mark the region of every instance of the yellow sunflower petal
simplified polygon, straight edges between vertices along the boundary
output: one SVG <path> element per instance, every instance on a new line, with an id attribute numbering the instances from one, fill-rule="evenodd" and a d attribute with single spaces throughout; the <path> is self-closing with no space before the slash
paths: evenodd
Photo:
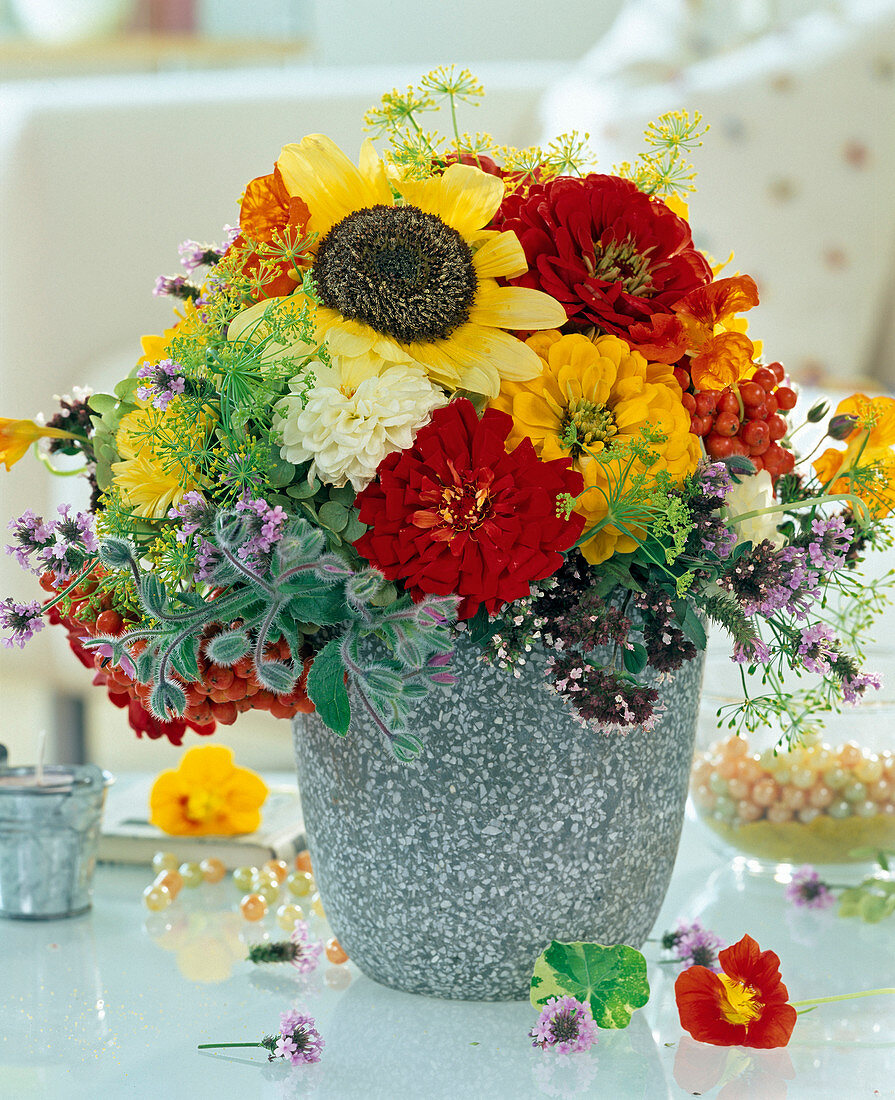
<path id="1" fill-rule="evenodd" d="M 518 287 L 501 287 L 494 280 L 486 279 L 481 282 L 470 310 L 470 321 L 475 324 L 519 330 L 551 329 L 565 322 L 566 314 L 564 307 L 552 297 L 541 291 Z"/>
<path id="2" fill-rule="evenodd" d="M 319 308 L 317 316 L 319 326 L 325 335 L 325 339 L 331 354 L 352 358 L 368 353 L 377 341 L 377 334 L 372 328 L 359 322 L 350 320 L 335 312 L 324 308 Z"/>
<path id="3" fill-rule="evenodd" d="M 396 186 L 406 201 L 427 213 L 433 214 L 467 238 L 486 226 L 496 212 L 503 198 L 504 186 L 501 180 L 469 165 L 452 164 L 441 176 L 422 181 L 400 181 Z"/>
<path id="4" fill-rule="evenodd" d="M 502 276 L 508 278 L 518 277 L 527 271 L 527 263 L 524 251 L 515 233 L 506 231 L 486 241 L 474 254 L 473 262 L 476 273 L 480 279 Z"/>
<path id="5" fill-rule="evenodd" d="M 335 224 L 354 211 L 381 203 L 392 205 L 391 193 L 384 176 L 374 172 L 369 152 L 364 152 L 364 172 L 358 169 L 337 145 L 326 135 L 310 134 L 299 143 L 284 146 L 277 163 L 289 195 L 301 197 L 310 210 L 308 228 L 322 236 Z M 382 190 L 385 181 L 387 196 Z"/>
<path id="6" fill-rule="evenodd" d="M 541 373 L 542 363 L 539 356 L 521 340 L 499 329 L 490 329 L 468 322 L 455 331 L 450 338 L 450 352 L 458 361 L 470 367 L 476 365 L 486 371 L 492 382 L 488 390 L 477 390 L 491 397 L 496 396 L 499 391 L 501 377 L 513 381 L 525 381 L 536 377 Z"/>

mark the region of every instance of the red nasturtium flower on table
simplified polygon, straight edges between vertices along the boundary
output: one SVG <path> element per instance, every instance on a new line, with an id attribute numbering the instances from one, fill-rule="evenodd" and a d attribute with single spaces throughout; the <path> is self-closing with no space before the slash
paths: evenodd
<path id="1" fill-rule="evenodd" d="M 797 1018 L 796 1009 L 789 1003 L 789 994 L 781 979 L 779 957 L 771 950 L 761 951 L 755 940 L 746 934 L 739 942 L 719 953 L 720 975 L 702 966 L 692 966 L 680 974 L 675 983 L 675 994 L 681 1025 L 696 1040 L 718 1046 L 741 1046 L 757 1048 L 773 1048 L 787 1046 Z"/>
<path id="2" fill-rule="evenodd" d="M 510 415 L 490 408 L 479 421 L 472 403 L 462 398 L 435 412 L 429 424 L 420 430 L 411 448 L 389 455 L 379 467 L 379 477 L 357 497 L 361 520 L 370 529 L 353 545 L 389 579 L 401 579 L 416 599 L 427 593 L 460 595 L 459 618 L 470 618 L 483 602 L 490 613 L 529 593 L 530 582 L 550 576 L 561 564 L 561 552 L 570 548 L 581 534 L 585 518 L 574 513 L 567 519 L 557 513 L 557 495 L 581 493 L 582 475 L 570 469 L 567 458 L 541 462 L 528 438 L 508 453 L 504 444 L 514 424 Z"/>
<path id="3" fill-rule="evenodd" d="M 694 246 L 689 225 L 663 203 L 642 193 L 632 182 L 615 176 L 592 174 L 582 178 L 560 177 L 547 183 L 533 185 L 525 195 L 510 195 L 502 204 L 503 229 L 515 231 L 522 245 L 530 269 L 511 283 L 545 291 L 564 304 L 569 320 L 582 327 L 595 326 L 599 332 L 618 335 L 652 361 L 674 362 L 685 352 L 683 327 L 671 308 L 689 292 L 710 282 L 713 274 L 707 261 Z"/>

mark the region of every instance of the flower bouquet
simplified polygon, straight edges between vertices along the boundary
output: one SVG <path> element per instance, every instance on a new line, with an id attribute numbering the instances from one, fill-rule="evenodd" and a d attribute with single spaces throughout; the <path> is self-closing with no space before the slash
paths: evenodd
<path id="1" fill-rule="evenodd" d="M 46 615 L 66 628 L 73 648 L 140 733 L 181 742 L 186 726 L 205 735 L 253 707 L 284 717 L 313 710 L 330 735 L 347 735 L 353 719 L 371 722 L 393 758 L 408 764 L 424 751 L 415 723 L 453 683 L 452 654 L 460 642 L 511 682 L 535 663 L 543 692 L 553 694 L 582 727 L 609 736 L 653 729 L 663 715 L 662 685 L 705 648 L 707 622 L 730 633 L 734 657 L 765 689 L 744 699 L 737 718 L 746 729 L 782 716 L 793 739 L 801 726 L 784 678 L 788 672 L 816 674 L 813 709 L 857 701 L 876 682 L 830 626 L 831 595 L 863 592 L 855 567 L 867 548 L 888 539 L 882 522 L 892 502 L 892 400 L 857 397 L 826 428 L 835 443 L 812 464 L 797 464 L 792 417 L 798 399 L 781 363 L 765 361 L 742 316 L 759 302 L 750 276 L 726 273 L 694 245 L 685 202 L 694 174 L 686 158 L 703 131 L 699 115 L 667 114 L 647 129 L 643 154 L 606 175 L 593 171 L 585 139 L 569 133 L 543 149 L 497 147 L 490 135 L 459 133 L 456 107 L 482 95 L 472 74 L 450 68 L 429 73 L 418 87 L 389 93 L 365 118 L 385 152 L 364 141 L 357 164 L 319 133 L 283 148 L 272 172 L 247 183 L 236 226 L 220 247 L 188 241 L 179 249 L 185 274 L 159 278 L 155 292 L 178 299 L 176 321 L 162 336 L 146 337 L 135 368 L 109 394 L 78 391 L 49 422 L 0 420 L 7 468 L 37 439 L 52 452 L 83 455 L 93 494 L 89 511 L 46 520 L 30 512 L 12 522 L 13 554 L 38 576 L 49 600 L 2 605 L 8 645 L 25 643 Z M 424 126 L 427 115 L 446 103 L 454 126 L 450 138 Z M 815 425 L 827 415 L 819 404 L 806 414 Z"/>

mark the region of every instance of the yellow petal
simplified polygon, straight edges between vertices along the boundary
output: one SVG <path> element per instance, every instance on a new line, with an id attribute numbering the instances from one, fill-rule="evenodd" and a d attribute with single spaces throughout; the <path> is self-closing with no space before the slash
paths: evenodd
<path id="1" fill-rule="evenodd" d="M 549 407 L 543 397 L 524 390 L 515 397 L 512 410 L 514 418 L 520 422 L 525 429 L 537 429 L 543 434 L 559 434 L 561 427 L 560 421 L 556 416 L 552 415 Z"/>
<path id="2" fill-rule="evenodd" d="M 499 329 L 486 328 L 469 322 L 455 331 L 450 338 L 450 350 L 456 361 L 468 367 L 477 366 L 484 371 L 492 381 L 488 389 L 475 391 L 494 397 L 499 391 L 500 379 L 504 378 L 512 381 L 525 381 L 536 377 L 541 373 L 543 364 L 538 355 L 522 341 Z"/>
<path id="3" fill-rule="evenodd" d="M 389 188 L 387 198 L 383 193 L 384 173 L 380 176 L 373 172 L 369 152 L 363 153 L 365 174 L 360 171 L 331 139 L 321 134 L 307 135 L 299 144 L 284 145 L 277 163 L 289 195 L 302 197 L 310 212 L 308 228 L 322 236 L 335 224 L 354 211 L 383 202 L 391 206 L 391 193 Z"/>
<path id="4" fill-rule="evenodd" d="M 361 146 L 358 168 L 361 174 L 376 197 L 375 204 L 388 205 L 393 205 L 394 200 L 392 191 L 388 181 L 385 165 L 377 153 L 370 139 L 366 139 Z"/>
<path id="5" fill-rule="evenodd" d="M 178 770 L 182 783 L 188 787 L 199 785 L 205 788 L 218 788 L 229 780 L 234 770 L 233 751 L 229 747 L 218 744 L 195 746 L 185 752 L 178 766 Z"/>
<path id="6" fill-rule="evenodd" d="M 518 277 L 527 271 L 527 263 L 524 251 L 515 233 L 506 231 L 486 241 L 474 254 L 473 262 L 476 273 L 480 279 L 502 276 L 508 278 Z"/>
<path id="7" fill-rule="evenodd" d="M 554 328 L 567 320 L 564 307 L 552 297 L 541 291 L 519 287 L 500 287 L 491 279 L 482 281 L 478 289 L 470 313 L 470 321 L 476 324 L 519 330 L 534 330 Z"/>
<path id="8" fill-rule="evenodd" d="M 502 181 L 471 165 L 453 164 L 441 176 L 422 181 L 398 182 L 396 186 L 406 201 L 427 213 L 433 214 L 467 238 L 488 224 L 500 206 L 505 191 Z"/>
<path id="9" fill-rule="evenodd" d="M 335 355 L 350 357 L 360 356 L 370 351 L 377 339 L 377 333 L 367 325 L 343 317 L 334 311 L 321 308 L 318 311 L 318 320 L 321 328 L 325 333 L 326 342 L 331 353 Z"/>

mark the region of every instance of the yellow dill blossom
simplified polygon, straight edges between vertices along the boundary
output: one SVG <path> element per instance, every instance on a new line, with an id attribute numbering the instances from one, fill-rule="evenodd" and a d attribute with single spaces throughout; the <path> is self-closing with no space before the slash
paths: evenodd
<path id="1" fill-rule="evenodd" d="M 308 231 L 315 233 L 313 274 L 319 302 L 316 312 L 317 338 L 334 356 L 419 365 L 435 383 L 449 390 L 464 389 L 495 396 L 503 379 L 521 380 L 537 376 L 541 367 L 536 353 L 510 331 L 552 328 L 565 322 L 565 309 L 546 293 L 526 288 L 499 286 L 498 277 L 514 278 L 527 270 L 524 253 L 514 233 L 486 230 L 504 195 L 503 181 L 472 166 L 453 163 L 438 177 L 394 183 L 404 202 L 396 203 L 385 167 L 369 141 L 363 146 L 358 167 L 325 135 L 310 135 L 298 144 L 285 146 L 277 164 L 289 194 L 302 198 L 309 210 Z M 239 314 L 230 333 L 239 335 L 258 320 L 267 304 Z"/>
<path id="2" fill-rule="evenodd" d="M 160 519 L 166 516 L 170 508 L 178 504 L 187 491 L 201 489 L 201 482 L 195 466 L 166 452 L 175 448 L 182 449 L 186 440 L 201 446 L 207 434 L 207 421 L 197 422 L 178 415 L 179 403 L 175 398 L 165 410 L 156 410 L 146 401 L 121 419 L 116 436 L 116 446 L 122 461 L 112 464 L 113 486 L 118 492 L 123 503 L 136 515 L 146 519 Z"/>
<path id="3" fill-rule="evenodd" d="M 699 459 L 698 439 L 690 433 L 690 418 L 681 401 L 681 391 L 668 365 L 650 363 L 616 336 L 602 336 L 593 341 L 579 334 L 563 335 L 554 330 L 533 335 L 527 342 L 541 359 L 542 371 L 537 378 L 523 382 L 505 382 L 492 406 L 510 414 L 515 422 L 508 443 L 530 438 L 538 455 L 547 460 L 567 457 L 584 478 L 585 492 L 574 509 L 586 517 L 585 532 L 607 517 L 614 501 L 624 497 L 634 477 L 645 469 L 639 459 L 631 459 L 629 444 L 638 442 L 645 427 L 666 437 L 649 447 L 658 457 L 648 468 L 648 479 L 654 481 L 661 470 L 677 482 L 695 469 Z M 584 556 L 592 565 L 607 560 L 614 553 L 634 551 L 640 531 L 627 532 L 607 523 L 580 547 Z"/>
<path id="4" fill-rule="evenodd" d="M 173 310 L 178 319 L 172 327 L 165 329 L 163 335 L 147 335 L 142 337 L 141 344 L 143 353 L 137 362 L 138 366 L 145 363 L 154 364 L 170 356 L 172 342 L 177 337 L 190 338 L 197 343 L 204 343 L 202 336 L 204 325 L 192 301 L 188 299 L 183 305 L 182 315 L 177 309 Z"/>

